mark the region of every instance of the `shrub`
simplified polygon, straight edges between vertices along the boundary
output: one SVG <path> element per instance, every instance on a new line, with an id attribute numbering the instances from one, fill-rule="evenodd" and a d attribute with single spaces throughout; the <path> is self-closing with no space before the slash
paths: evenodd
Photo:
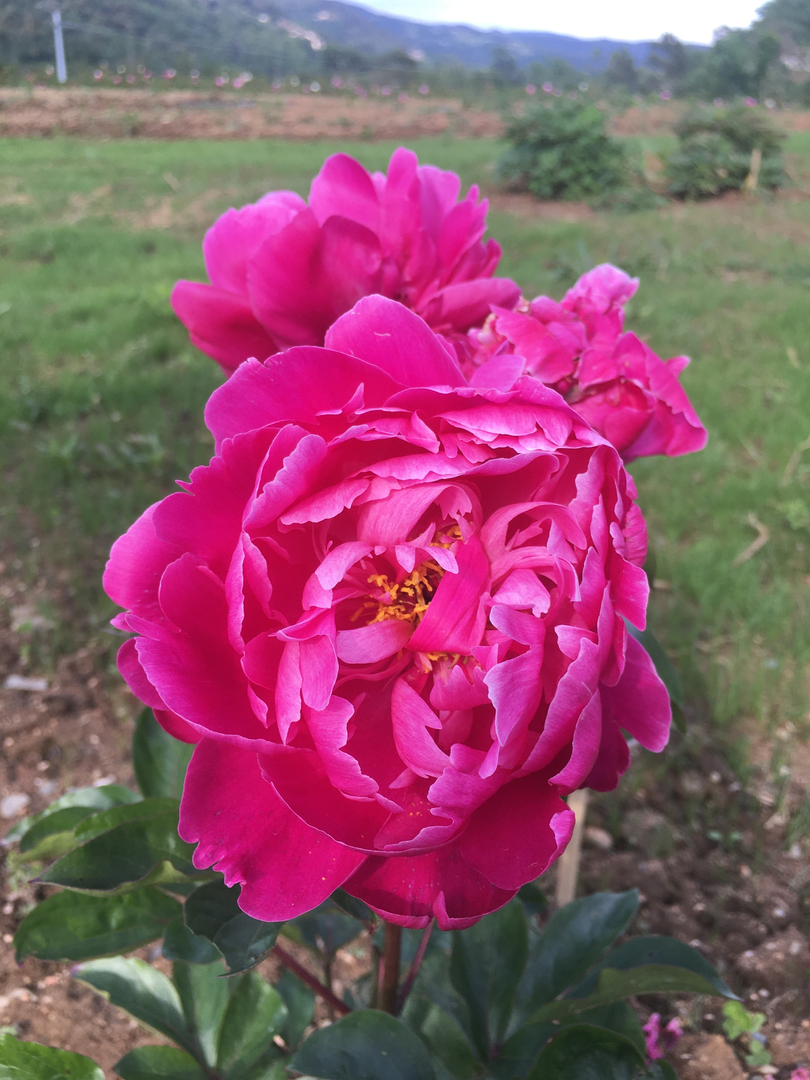
<path id="1" fill-rule="evenodd" d="M 514 189 L 528 191 L 540 199 L 590 199 L 623 187 L 629 178 L 629 169 L 623 147 L 605 134 L 603 115 L 593 104 L 562 100 L 541 106 L 512 121 L 507 128 L 506 136 L 512 145 L 499 160 L 497 170 L 499 177 Z"/>
<path id="2" fill-rule="evenodd" d="M 666 169 L 669 193 L 678 197 L 694 199 L 716 196 L 727 190 L 740 190 L 752 169 L 752 153 L 758 149 L 762 155 L 757 183 L 760 188 L 773 189 L 783 185 L 785 178 L 781 148 L 784 136 L 775 129 L 767 117 L 743 105 L 731 108 L 713 108 L 692 111 L 679 122 L 675 129 L 679 140 L 679 148 L 669 156 Z"/>

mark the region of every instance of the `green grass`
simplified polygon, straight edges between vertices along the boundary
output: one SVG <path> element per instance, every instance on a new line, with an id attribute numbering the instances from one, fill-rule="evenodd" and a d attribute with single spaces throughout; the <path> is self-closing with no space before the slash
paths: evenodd
<path id="1" fill-rule="evenodd" d="M 32 642 L 31 664 L 42 664 L 101 631 L 111 610 L 100 589 L 100 573 L 109 544 L 142 510 L 210 454 L 210 440 L 201 422 L 203 404 L 220 379 L 216 366 L 193 349 L 168 305 L 169 290 L 178 277 L 203 278 L 200 237 L 217 214 L 280 186 L 304 192 L 326 154 L 342 148 L 373 168 L 384 167 L 393 145 L 91 141 L 3 141 L 0 157 L 0 464 L 6 487 L 0 510 L 0 553 L 9 573 L 30 583 L 51 582 L 59 629 Z M 541 219 L 491 211 L 490 232 L 504 245 L 503 271 L 520 281 L 527 295 L 560 295 L 579 273 L 607 259 L 642 277 L 627 323 L 665 356 L 686 352 L 694 359 L 683 380 L 710 433 L 710 447 L 697 457 L 640 461 L 634 468 L 662 583 L 652 603 L 652 622 L 686 676 L 689 693 L 721 724 L 749 712 L 768 724 L 801 719 L 807 706 L 806 666 L 810 657 L 810 450 L 782 484 L 793 451 L 810 433 L 810 201 L 778 200 L 676 206 L 637 214 Z M 412 144 L 421 158 L 460 172 L 465 183 L 492 184 L 490 167 L 502 148 L 490 140 L 419 140 Z M 769 529 L 769 542 L 749 561 L 735 568 L 734 559 L 755 537 L 749 513 Z M 786 148 L 804 175 L 810 174 L 810 135 L 792 136 Z"/>

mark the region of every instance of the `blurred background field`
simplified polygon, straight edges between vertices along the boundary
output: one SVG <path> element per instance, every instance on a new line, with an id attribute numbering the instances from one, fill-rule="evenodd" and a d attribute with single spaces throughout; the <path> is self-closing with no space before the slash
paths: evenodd
<path id="1" fill-rule="evenodd" d="M 5 140 L 0 167 L 0 437 L 5 494 L 0 512 L 0 541 L 6 576 L 25 590 L 13 603 L 33 610 L 19 666 L 34 671 L 104 630 L 111 609 L 100 590 L 100 573 L 109 544 L 143 508 L 210 454 L 210 439 L 201 423 L 202 405 L 220 378 L 216 365 L 192 349 L 167 300 L 176 278 L 205 279 L 200 242 L 206 227 L 227 207 L 254 200 L 270 188 L 287 187 L 304 194 L 327 154 L 347 150 L 371 168 L 384 168 L 394 143 L 340 143 L 95 141 Z M 417 139 L 409 143 L 421 157 L 491 189 L 490 232 L 505 248 L 501 270 L 521 282 L 527 294 L 559 297 L 578 275 L 601 261 L 613 261 L 642 280 L 626 323 L 664 355 L 684 352 L 694 359 L 683 380 L 711 435 L 708 450 L 686 459 L 641 461 L 633 465 L 657 563 L 652 623 L 682 671 L 692 703 L 720 726 L 750 716 L 761 730 L 806 723 L 810 631 L 810 449 L 810 339 L 807 314 L 810 279 L 810 134 L 792 134 L 785 148 L 794 186 L 778 195 L 668 206 L 632 215 L 598 213 L 581 204 L 539 204 L 495 191 L 491 167 L 503 147 L 495 140 Z M 631 139 L 641 156 L 661 151 L 666 135 Z M 738 558 L 758 536 L 768 538 L 750 559 Z"/>

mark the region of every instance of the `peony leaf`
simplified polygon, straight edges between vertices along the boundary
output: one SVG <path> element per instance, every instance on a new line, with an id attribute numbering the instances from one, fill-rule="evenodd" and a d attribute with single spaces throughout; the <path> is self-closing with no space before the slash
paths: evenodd
<path id="1" fill-rule="evenodd" d="M 303 1044 L 289 1064 L 293 1069 L 321 1080 L 436 1080 L 436 1073 L 425 1045 L 402 1023 L 388 1014 L 370 1010 L 350 1014 L 327 1027 L 316 1030 Z"/>
<path id="2" fill-rule="evenodd" d="M 60 1050 L 34 1043 L 21 1041 L 11 1034 L 0 1035 L 0 1080 L 104 1080 L 104 1073 L 98 1065 L 88 1058 L 79 1054 Z"/>
<path id="3" fill-rule="evenodd" d="M 140 795 L 120 785 L 104 785 L 97 788 L 93 787 L 83 788 L 69 792 L 57 799 L 44 810 L 21 821 L 6 834 L 5 841 L 10 842 L 20 840 L 21 851 L 30 851 L 39 841 L 53 833 L 73 829 L 76 823 L 83 817 L 115 806 L 140 802 Z M 88 812 L 58 817 L 62 811 L 78 809 Z"/>
<path id="4" fill-rule="evenodd" d="M 238 984 L 222 978 L 224 973 L 221 958 L 212 963 L 205 965 L 177 962 L 173 962 L 173 983 L 177 990 L 193 1046 L 198 1050 L 201 1060 L 212 1069 L 216 1062 L 218 1042 L 230 996 Z"/>
<path id="5" fill-rule="evenodd" d="M 595 1080 L 633 1080 L 645 1063 L 644 1055 L 629 1039 L 615 1032 L 585 1024 L 576 1024 L 564 1029 L 544 1047 L 528 1075 L 527 1080 Z"/>
<path id="6" fill-rule="evenodd" d="M 275 986 L 287 1009 L 287 1019 L 281 1033 L 283 1040 L 288 1047 L 296 1049 L 306 1029 L 312 1021 L 316 1000 L 314 992 L 291 972 L 285 968 Z"/>
<path id="7" fill-rule="evenodd" d="M 181 911 L 166 928 L 162 945 L 162 954 L 166 959 L 196 964 L 210 964 L 220 958 L 220 953 L 216 946 L 204 936 L 195 934 L 185 925 Z"/>
<path id="8" fill-rule="evenodd" d="M 288 1016 L 287 1009 L 280 995 L 257 972 L 251 971 L 240 977 L 238 984 L 231 996 L 221 1029 L 217 1054 L 217 1067 L 231 1080 L 241 1080 L 256 1062 L 273 1044 L 273 1038 L 282 1028 Z"/>
<path id="9" fill-rule="evenodd" d="M 291 921 L 298 931 L 302 942 L 305 946 L 316 953 L 331 956 L 341 947 L 356 938 L 364 929 L 355 917 L 346 914 L 335 907 L 329 900 L 315 909 Z M 323 943 L 322 948 L 318 941 Z"/>
<path id="10" fill-rule="evenodd" d="M 621 893 L 599 893 L 570 902 L 552 916 L 541 935 L 531 937 L 529 948 L 529 957 L 520 986 L 512 1031 L 536 1009 L 578 982 L 589 968 L 601 958 L 612 943 L 627 927 L 638 909 L 639 899 L 636 889 Z"/>
<path id="11" fill-rule="evenodd" d="M 155 888 L 143 888 L 130 893 L 114 896 L 86 896 L 71 892 L 62 892 L 47 898 L 35 907 L 20 925 L 15 937 L 15 949 L 18 962 L 29 955 L 41 960 L 83 960 L 132 950 L 161 936 L 171 920 L 181 917 L 181 907 L 178 902 Z"/>
<path id="12" fill-rule="evenodd" d="M 521 902 L 515 900 L 463 932 L 454 931 L 450 975 L 454 987 L 467 1003 L 472 1020 L 472 1033 L 483 1061 L 490 1057 L 490 1047 L 503 1041 L 508 1027 L 520 979 L 528 958 L 528 935 L 525 915 Z"/>
<path id="13" fill-rule="evenodd" d="M 177 832 L 178 812 L 176 800 L 150 799 L 143 802 L 102 812 L 81 822 L 77 830 L 88 841 L 62 857 L 43 873 L 40 880 L 70 888 L 97 891 L 111 891 L 123 885 L 141 881 L 161 862 L 167 862 L 183 875 L 198 876 L 192 861 L 193 846 L 182 841 Z M 103 832 L 92 835 L 103 828 Z"/>
<path id="14" fill-rule="evenodd" d="M 168 977 L 142 960 L 135 958 L 112 957 L 107 959 L 89 961 L 76 967 L 73 973 L 74 977 L 102 993 L 115 1005 L 126 1010 L 134 1017 L 177 1043 L 192 1054 L 196 1053 L 194 1040 L 183 1012 L 181 1000 L 176 987 Z"/>
<path id="15" fill-rule="evenodd" d="M 273 947 L 283 923 L 264 923 L 245 914 L 238 906 L 239 888 L 228 888 L 221 879 L 198 887 L 189 897 L 185 904 L 184 915 L 186 926 L 196 934 L 207 938 L 215 944 L 224 957 L 230 974 L 236 974 L 255 966 Z"/>
<path id="16" fill-rule="evenodd" d="M 188 1053 L 176 1047 L 160 1046 L 144 1046 L 131 1051 L 115 1065 L 115 1072 L 124 1080 L 206 1080 L 207 1074 Z"/>
<path id="17" fill-rule="evenodd" d="M 132 742 L 133 766 L 138 784 L 145 798 L 159 796 L 181 798 L 187 767 L 195 745 L 183 743 L 167 734 L 158 723 L 150 709 L 144 709 L 137 719 Z"/>

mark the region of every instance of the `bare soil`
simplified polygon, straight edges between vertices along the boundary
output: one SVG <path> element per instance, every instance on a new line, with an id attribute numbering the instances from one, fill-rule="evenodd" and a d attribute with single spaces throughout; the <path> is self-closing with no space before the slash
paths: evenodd
<path id="1" fill-rule="evenodd" d="M 314 93 L 262 93 L 238 95 L 230 91 L 81 88 L 58 89 L 38 86 L 31 88 L 0 88 L 0 137 L 50 137 L 67 134 L 93 138 L 132 137 L 170 139 L 279 139 L 298 141 L 333 139 L 401 140 L 442 135 L 466 138 L 501 137 L 505 125 L 499 112 L 462 104 L 461 100 L 407 95 L 383 99 Z M 668 135 L 685 107 L 677 102 L 652 105 L 635 105 L 608 120 L 609 131 L 617 136 Z M 784 111 L 772 114 L 778 125 L 788 131 L 810 131 L 810 112 Z M 520 113 L 526 106 L 519 102 L 512 111 Z"/>

